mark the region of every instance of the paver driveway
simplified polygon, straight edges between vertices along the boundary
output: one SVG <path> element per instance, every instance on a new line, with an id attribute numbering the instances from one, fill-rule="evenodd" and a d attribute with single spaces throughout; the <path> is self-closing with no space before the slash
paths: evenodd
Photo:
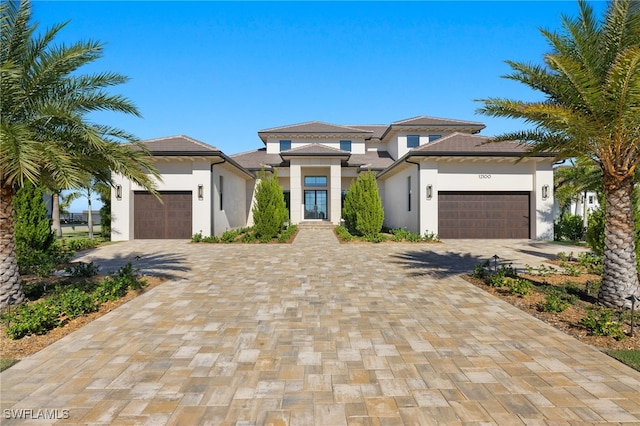
<path id="1" fill-rule="evenodd" d="M 1 373 L 3 424 L 21 410 L 46 409 L 68 423 L 136 424 L 296 424 L 300 425 L 389 424 L 587 424 L 603 422 L 627 422 L 640 424 L 640 374 L 463 281 L 456 274 L 495 254 L 517 263 L 538 264 L 546 254 L 558 252 L 557 247 L 529 241 L 459 241 L 430 245 L 395 244 L 373 245 L 357 244 L 339 245 L 327 230 L 304 230 L 293 245 L 196 245 L 181 241 L 135 241 L 99 248 L 85 257 L 113 269 L 130 260 L 143 269 L 171 274 L 174 278 Z"/>

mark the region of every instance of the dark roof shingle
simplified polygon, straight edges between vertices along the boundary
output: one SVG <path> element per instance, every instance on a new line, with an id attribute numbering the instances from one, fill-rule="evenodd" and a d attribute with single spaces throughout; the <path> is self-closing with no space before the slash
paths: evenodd
<path id="1" fill-rule="evenodd" d="M 512 141 L 492 142 L 490 137 L 487 137 L 462 133 L 454 133 L 421 146 L 411 151 L 413 153 L 429 153 L 445 155 L 450 154 L 489 155 L 489 154 L 500 155 L 511 155 L 518 156 L 525 153 L 529 150 L 529 146 L 524 143 Z"/>

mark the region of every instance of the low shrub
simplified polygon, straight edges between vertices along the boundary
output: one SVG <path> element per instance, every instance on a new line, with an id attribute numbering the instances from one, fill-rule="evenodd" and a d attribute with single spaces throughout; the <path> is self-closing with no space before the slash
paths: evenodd
<path id="1" fill-rule="evenodd" d="M 602 255 L 598 255 L 594 253 L 579 253 L 577 260 L 580 265 L 585 268 L 587 272 L 591 274 L 602 275 L 603 271 L 603 266 L 604 260 Z"/>
<path id="2" fill-rule="evenodd" d="M 537 309 L 542 312 L 555 312 L 557 313 L 565 311 L 569 307 L 569 302 L 563 298 L 559 293 L 553 293 L 545 295 L 545 302 L 538 302 Z"/>
<path id="3" fill-rule="evenodd" d="M 583 274 L 583 268 L 579 265 L 574 264 L 567 262 L 562 262 L 560 265 L 563 269 L 564 274 L 571 276 L 577 277 Z"/>
<path id="4" fill-rule="evenodd" d="M 569 214 L 563 214 L 554 224 L 554 237 L 556 241 L 581 241 L 584 235 L 583 220 L 581 216 Z"/>
<path id="5" fill-rule="evenodd" d="M 342 226 L 336 226 L 335 231 L 339 238 L 346 242 L 353 240 L 353 237 L 349 232 L 346 227 Z"/>
<path id="6" fill-rule="evenodd" d="M 506 279 L 505 274 L 499 271 L 497 272 L 486 276 L 485 281 L 486 284 L 493 287 L 502 287 L 506 285 Z"/>
<path id="7" fill-rule="evenodd" d="M 364 236 L 364 239 L 369 242 L 376 243 L 378 243 L 386 241 L 387 239 L 384 235 L 377 233 L 379 234 L 373 234 Z"/>
<path id="8" fill-rule="evenodd" d="M 290 240 L 296 232 L 297 230 L 297 225 L 289 225 L 280 235 L 278 238 L 278 242 L 283 243 L 284 243 Z"/>
<path id="9" fill-rule="evenodd" d="M 51 303 L 57 306 L 61 314 L 66 314 L 69 320 L 88 313 L 95 312 L 98 308 L 95 300 L 92 295 L 78 288 L 71 287 L 51 298 Z"/>
<path id="10" fill-rule="evenodd" d="M 625 336 L 622 324 L 620 320 L 620 314 L 608 308 L 602 307 L 594 307 L 590 308 L 587 308 L 587 316 L 582 319 L 580 323 L 585 327 L 590 334 L 597 336 L 606 336 L 615 338 L 617 340 L 622 340 Z M 619 318 L 613 318 L 617 316 Z"/>
<path id="11" fill-rule="evenodd" d="M 100 304 L 110 300 L 116 300 L 126 295 L 128 289 L 139 289 L 145 286 L 146 282 L 138 278 L 134 271 L 131 262 L 121 268 L 114 274 L 109 274 L 99 285 L 94 291 L 93 296 Z"/>
<path id="12" fill-rule="evenodd" d="M 240 233 L 240 230 L 228 230 L 224 232 L 220 238 L 220 241 L 224 243 L 230 243 L 234 242 Z"/>
<path id="13" fill-rule="evenodd" d="M 508 286 L 511 293 L 512 294 L 522 297 L 528 296 L 532 290 L 532 285 L 530 281 L 525 279 L 520 278 L 511 279 L 508 283 Z"/>
<path id="14" fill-rule="evenodd" d="M 92 262 L 88 263 L 81 262 L 77 262 L 70 265 L 65 268 L 65 271 L 69 272 L 72 276 L 77 277 L 90 277 L 98 275 L 100 268 Z"/>
<path id="15" fill-rule="evenodd" d="M 61 324 L 59 307 L 47 300 L 43 300 L 37 302 L 19 305 L 13 310 L 3 315 L 3 319 L 7 324 L 6 332 L 9 338 L 14 339 L 19 339 L 25 336 L 34 334 L 39 335 L 45 334 L 50 330 Z"/>
<path id="16" fill-rule="evenodd" d="M 432 242 L 439 242 L 440 240 L 439 236 L 435 233 L 427 231 L 426 230 L 425 234 L 422 239 L 423 241 Z"/>
<path id="17" fill-rule="evenodd" d="M 488 268 L 490 267 L 490 263 L 488 260 L 480 264 L 476 264 L 471 274 L 472 277 L 481 279 L 485 278 L 488 274 Z"/>

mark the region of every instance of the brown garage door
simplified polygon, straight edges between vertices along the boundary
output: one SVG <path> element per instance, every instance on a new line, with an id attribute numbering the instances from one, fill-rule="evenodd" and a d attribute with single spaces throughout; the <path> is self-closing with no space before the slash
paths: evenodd
<path id="1" fill-rule="evenodd" d="M 530 238 L 530 221 L 529 192 L 486 192 L 452 191 L 438 193 L 439 204 L 438 209 L 439 218 L 438 223 L 438 233 L 441 238 L 467 238 L 471 239 L 488 238 L 506 239 L 511 238 Z"/>
<path id="2" fill-rule="evenodd" d="M 160 192 L 164 205 L 152 194 L 145 192 L 134 192 L 134 239 L 187 239 L 192 237 L 192 195 L 191 191 L 175 192 Z"/>

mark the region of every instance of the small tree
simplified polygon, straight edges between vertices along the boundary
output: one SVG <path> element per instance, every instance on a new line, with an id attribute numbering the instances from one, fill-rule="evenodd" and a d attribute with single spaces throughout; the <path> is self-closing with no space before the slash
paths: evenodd
<path id="1" fill-rule="evenodd" d="M 288 212 L 286 208 L 283 191 L 278 182 L 276 170 L 271 176 L 267 176 L 263 170 L 256 188 L 255 199 L 255 203 L 252 209 L 254 221 L 254 225 L 253 229 L 257 237 L 263 241 L 267 241 L 277 236 L 283 227 L 288 218 Z"/>
<path id="2" fill-rule="evenodd" d="M 343 217 L 346 226 L 350 233 L 367 237 L 371 237 L 376 235 L 381 231 L 384 218 L 384 211 L 378 189 L 375 174 L 371 171 L 360 174 L 357 180 L 351 187 L 347 193 L 345 198 L 343 210 Z"/>

